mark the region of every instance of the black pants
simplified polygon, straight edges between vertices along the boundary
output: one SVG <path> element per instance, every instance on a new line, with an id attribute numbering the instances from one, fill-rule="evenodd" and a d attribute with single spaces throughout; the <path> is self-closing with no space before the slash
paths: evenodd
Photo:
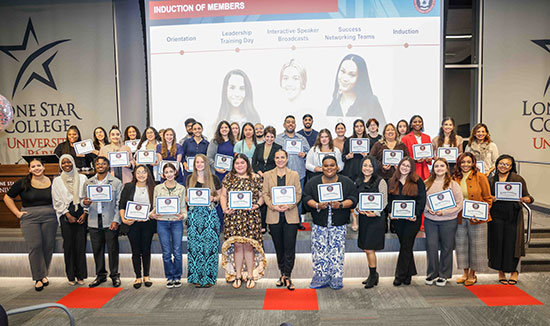
<path id="1" fill-rule="evenodd" d="M 280 270 L 282 275 L 290 277 L 295 263 L 296 241 L 298 228 L 298 224 L 288 224 L 284 216 L 280 216 L 278 224 L 270 224 L 269 228 L 273 241 L 276 253 L 279 270 Z"/>
<path id="2" fill-rule="evenodd" d="M 107 228 L 89 228 L 90 237 L 96 268 L 96 276 L 102 278 L 106 278 L 107 274 L 105 266 L 105 245 L 107 245 L 109 260 L 110 277 L 113 278 L 121 276 L 118 271 L 119 259 L 119 251 L 118 232 L 117 230 L 113 231 Z"/>
<path id="3" fill-rule="evenodd" d="M 86 224 L 69 223 L 64 216 L 60 216 L 61 231 L 63 239 L 63 243 L 65 267 L 66 274 L 69 281 L 82 280 L 87 278 L 86 249 L 86 232 L 87 228 Z"/>
<path id="4" fill-rule="evenodd" d="M 403 281 L 409 277 L 417 274 L 416 266 L 414 261 L 413 248 L 416 236 L 420 229 L 422 218 L 420 217 L 414 222 L 402 219 L 394 220 L 395 229 L 399 239 L 400 245 L 400 249 L 395 272 L 395 276 L 398 280 Z"/>
<path id="5" fill-rule="evenodd" d="M 267 211 L 267 205 L 263 204 L 264 205 L 260 206 L 261 223 L 261 227 L 264 229 L 267 229 L 266 219 Z"/>
<path id="6" fill-rule="evenodd" d="M 128 237 L 130 242 L 132 253 L 132 262 L 136 278 L 142 278 L 142 271 L 141 266 L 143 263 L 143 276 L 148 277 L 150 272 L 151 258 L 151 247 L 153 235 L 155 231 L 154 221 L 150 220 L 146 222 L 139 222 L 137 221 L 132 224 L 128 233 Z"/>

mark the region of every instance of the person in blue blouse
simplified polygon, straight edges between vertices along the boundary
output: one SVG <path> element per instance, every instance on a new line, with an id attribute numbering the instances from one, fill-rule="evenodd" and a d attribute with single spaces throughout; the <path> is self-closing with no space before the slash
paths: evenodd
<path id="1" fill-rule="evenodd" d="M 180 163 L 181 163 L 183 156 L 183 147 L 176 142 L 176 135 L 175 131 L 171 128 L 167 128 L 164 132 L 161 144 L 158 144 L 156 150 L 159 162 L 166 161 L 170 161 L 174 166 L 178 167 L 178 175 L 176 181 L 180 184 L 184 185 L 184 180 L 182 171 Z M 158 170 L 162 170 L 162 166 L 160 166 Z"/>
<path id="2" fill-rule="evenodd" d="M 240 153 L 245 154 L 249 159 L 253 157 L 254 152 L 256 148 L 257 143 L 254 126 L 252 123 L 248 122 L 243 125 L 241 135 L 241 140 L 236 143 L 234 147 L 234 153 Z"/>
<path id="3" fill-rule="evenodd" d="M 185 185 L 187 177 L 191 174 L 193 165 L 189 159 L 193 159 L 198 154 L 202 154 L 206 155 L 209 144 L 209 142 L 205 140 L 202 134 L 203 130 L 203 125 L 199 122 L 195 122 L 192 127 L 193 137 L 185 140 L 182 146 L 183 150 L 183 160 L 184 172 L 183 181 Z M 188 162 L 190 162 L 191 166 L 188 166 Z"/>

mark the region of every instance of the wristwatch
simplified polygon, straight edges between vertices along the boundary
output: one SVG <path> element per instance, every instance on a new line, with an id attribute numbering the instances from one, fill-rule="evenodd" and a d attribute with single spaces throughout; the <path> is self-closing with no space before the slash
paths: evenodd
<path id="1" fill-rule="evenodd" d="M 342 209 L 344 205 L 343 202 L 339 202 L 339 208 Z"/>

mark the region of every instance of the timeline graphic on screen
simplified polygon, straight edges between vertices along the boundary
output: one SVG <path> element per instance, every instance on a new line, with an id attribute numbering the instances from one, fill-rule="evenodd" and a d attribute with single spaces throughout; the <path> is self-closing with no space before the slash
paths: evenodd
<path id="1" fill-rule="evenodd" d="M 275 126 L 281 133 L 284 116 L 291 114 L 297 118 L 299 130 L 301 117 L 307 112 L 314 116 L 314 129 L 327 128 L 333 131 L 336 122 L 343 121 L 350 136 L 354 119 L 376 118 L 382 126 L 419 114 L 424 118 L 425 132 L 436 135 L 441 118 L 442 34 L 440 0 L 299 0 L 249 0 L 233 2 L 222 2 L 214 0 L 172 0 L 168 1 L 148 1 L 147 6 L 147 27 L 151 123 L 158 128 L 174 127 L 180 139 L 185 133 L 184 120 L 190 116 L 203 123 L 205 136 L 211 137 L 219 121 L 261 123 Z"/>

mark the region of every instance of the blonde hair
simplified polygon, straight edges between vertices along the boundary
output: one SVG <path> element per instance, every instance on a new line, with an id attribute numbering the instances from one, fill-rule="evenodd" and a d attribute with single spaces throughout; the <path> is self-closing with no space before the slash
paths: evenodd
<path id="1" fill-rule="evenodd" d="M 198 179 L 198 173 L 196 167 L 197 158 L 201 158 L 205 164 L 204 175 L 205 182 L 203 183 L 203 187 L 211 189 L 211 193 L 215 192 L 216 190 L 212 173 L 209 170 L 209 161 L 207 157 L 203 154 L 196 154 L 195 159 L 193 163 L 193 171 L 191 175 L 187 179 L 187 187 L 190 188 L 194 187 Z"/>
<path id="2" fill-rule="evenodd" d="M 168 151 L 170 154 L 170 156 L 175 157 L 177 152 L 177 145 L 176 135 L 175 131 L 171 128 L 166 128 L 168 129 L 165 129 L 163 134 L 161 146 L 161 155 L 164 159 L 168 157 Z M 168 146 L 164 136 L 166 132 L 170 132 L 169 131 L 173 133 L 174 139 L 173 137 L 172 143 L 170 149 L 168 149 Z"/>

